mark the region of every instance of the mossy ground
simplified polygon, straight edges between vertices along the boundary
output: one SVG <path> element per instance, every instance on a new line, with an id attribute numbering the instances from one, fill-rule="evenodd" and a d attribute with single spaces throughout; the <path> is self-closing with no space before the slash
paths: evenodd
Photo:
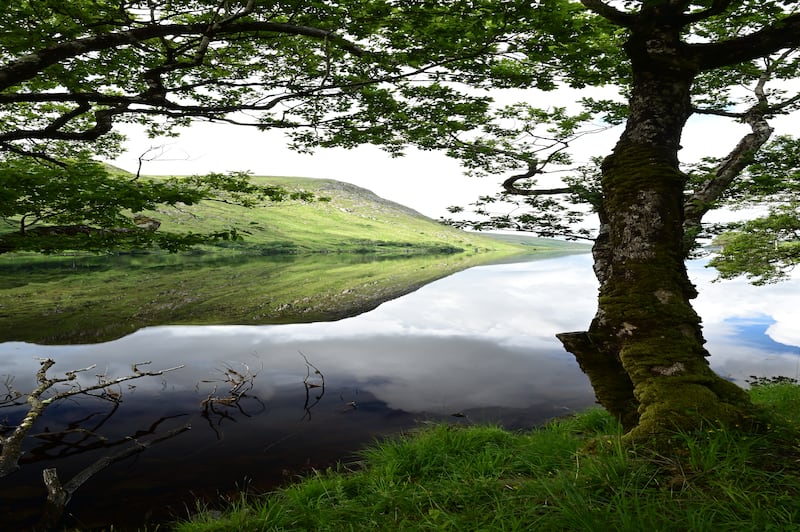
<path id="1" fill-rule="evenodd" d="M 571 418 L 561 419 L 533 432 L 511 433 L 496 427 L 454 427 L 441 425 L 377 444 L 362 454 L 362 460 L 333 471 L 322 472 L 277 492 L 229 502 L 222 512 L 212 507 L 175 526 L 179 531 L 241 530 L 473 530 L 699 531 L 738 530 L 800 530 L 800 387 L 788 383 L 755 387 L 750 393 L 771 427 L 762 433 L 709 429 L 674 434 L 672 451 L 655 453 L 647 448 L 623 446 L 619 427 L 603 410 L 595 409 Z"/>

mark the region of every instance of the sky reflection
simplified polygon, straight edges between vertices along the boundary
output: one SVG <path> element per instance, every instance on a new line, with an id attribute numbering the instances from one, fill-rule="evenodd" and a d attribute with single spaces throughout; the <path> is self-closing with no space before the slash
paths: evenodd
<path id="1" fill-rule="evenodd" d="M 0 344 L 0 372 L 23 377 L 37 367 L 33 356 L 53 356 L 63 369 L 97 363 L 111 374 L 124 373 L 132 361 L 153 360 L 156 368 L 188 363 L 185 377 L 168 379 L 178 388 L 192 386 L 227 363 L 262 367 L 274 386 L 294 381 L 305 372 L 301 351 L 328 376 L 364 385 L 394 408 L 420 412 L 434 404 L 458 403 L 461 408 L 476 407 L 487 400 L 498 406 L 519 407 L 539 394 L 551 397 L 550 387 L 575 393 L 587 387 L 575 363 L 554 337 L 556 332 L 586 329 L 596 307 L 597 283 L 592 274 L 590 254 L 579 254 L 544 260 L 476 267 L 430 284 L 409 295 L 386 303 L 371 312 L 336 322 L 258 326 L 168 326 L 147 328 L 114 342 L 93 345 L 47 346 L 19 343 Z M 798 280 L 757 288 L 741 280 L 712 283 L 716 272 L 703 267 L 702 260 L 690 263 L 691 277 L 701 290 L 695 306 L 702 317 L 713 367 L 720 373 L 741 382 L 750 375 L 798 375 L 800 334 L 795 326 L 800 314 L 796 304 L 800 287 Z"/>

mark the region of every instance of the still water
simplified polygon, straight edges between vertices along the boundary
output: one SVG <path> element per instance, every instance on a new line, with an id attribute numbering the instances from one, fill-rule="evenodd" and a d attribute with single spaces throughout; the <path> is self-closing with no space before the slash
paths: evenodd
<path id="1" fill-rule="evenodd" d="M 63 481 L 101 457 L 127 448 L 131 435 L 144 442 L 186 425 L 192 428 L 97 473 L 76 492 L 68 508 L 73 523 L 86 528 L 111 524 L 123 527 L 163 521 L 191 512 L 197 499 L 213 501 L 242 489 L 263 491 L 314 470 L 356 459 L 355 452 L 376 439 L 429 422 L 496 423 L 512 429 L 527 429 L 546 420 L 591 406 L 594 399 L 586 378 L 553 336 L 556 332 L 586 329 L 595 309 L 596 286 L 588 253 L 549 259 L 476 267 L 436 282 L 360 316 L 336 322 L 263 326 L 152 327 L 113 342 L 92 345 L 44 346 L 15 342 L 0 344 L 0 382 L 23 392 L 31 389 L 39 358 L 49 357 L 58 362 L 49 374 L 98 364 L 81 377 L 90 384 L 98 373 L 113 377 L 129 374 L 132 362 L 152 361 L 151 370 L 183 365 L 181 369 L 119 385 L 120 404 L 87 397 L 55 404 L 37 424 L 20 472 L 0 480 L 0 508 L 6 525 L 34 520 L 44 498 L 41 469 L 56 466 Z M 797 328 L 800 280 L 756 289 L 741 281 L 710 283 L 716 274 L 694 261 L 689 269 L 702 294 L 695 305 L 703 317 L 713 367 L 721 375 L 741 383 L 750 376 L 799 376 L 800 332 Z M 23 415 L 19 407 L 1 408 L 0 421 L 12 425 Z"/>

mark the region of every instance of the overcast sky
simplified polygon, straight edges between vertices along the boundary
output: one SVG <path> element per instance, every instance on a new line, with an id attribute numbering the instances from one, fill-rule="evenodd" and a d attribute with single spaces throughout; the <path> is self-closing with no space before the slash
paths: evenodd
<path id="1" fill-rule="evenodd" d="M 126 154 L 111 162 L 127 170 L 135 172 L 139 157 L 151 147 L 163 146 L 163 150 L 153 160 L 145 161 L 142 168 L 143 175 L 184 175 L 231 171 L 249 171 L 256 175 L 292 176 L 335 179 L 352 183 L 371 190 L 380 196 L 411 207 L 433 218 L 447 215 L 446 208 L 452 205 L 467 205 L 481 195 L 495 193 L 507 175 L 483 178 L 466 177 L 457 161 L 450 159 L 441 153 L 409 150 L 405 157 L 392 158 L 377 148 L 366 146 L 350 150 L 325 148 L 312 155 L 297 154 L 288 149 L 282 133 L 275 131 L 260 132 L 254 128 L 219 124 L 198 123 L 183 131 L 179 138 L 149 139 L 141 132 L 130 129 L 123 130 L 129 137 Z M 691 119 L 684 136 L 682 160 L 687 161 L 710 155 L 720 156 L 728 152 L 749 129 L 727 119 L 708 117 Z M 615 128 L 602 134 L 588 136 L 573 144 L 576 162 L 584 162 L 594 155 L 608 154 L 622 129 Z M 576 107 L 575 100 L 585 95 L 585 91 L 561 90 L 555 93 L 526 92 L 516 91 L 511 98 L 525 98 L 541 107 L 562 106 Z M 788 121 L 775 121 L 779 127 L 788 125 Z"/>

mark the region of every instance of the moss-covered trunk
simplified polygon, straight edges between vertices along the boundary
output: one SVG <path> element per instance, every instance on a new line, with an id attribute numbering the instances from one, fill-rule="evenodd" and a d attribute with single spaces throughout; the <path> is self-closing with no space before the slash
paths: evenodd
<path id="1" fill-rule="evenodd" d="M 623 139 L 604 165 L 603 185 L 609 221 L 610 260 L 599 296 L 598 313 L 589 334 L 600 343 L 619 346 L 618 359 L 632 386 L 639 417 L 634 432 L 647 434 L 674 427 L 690 428 L 704 421 L 735 423 L 742 422 L 747 412 L 747 400 L 743 391 L 715 374 L 709 367 L 699 318 L 690 303 L 696 294 L 685 269 L 682 239 L 682 221 L 683 179 L 670 153 L 662 147 Z"/>
<path id="2" fill-rule="evenodd" d="M 558 336 L 588 374 L 600 403 L 620 419 L 634 438 L 677 428 L 691 428 L 707 421 L 737 424 L 745 419 L 750 405 L 743 390 L 716 375 L 708 365 L 700 321 L 690 302 L 697 294 L 685 270 L 683 238 L 683 200 L 685 177 L 678 169 L 679 140 L 690 111 L 690 88 L 696 70 L 682 55 L 677 31 L 657 31 L 651 26 L 634 29 L 627 46 L 634 72 L 628 124 L 612 154 L 605 159 L 602 169 L 603 202 L 601 212 L 602 232 L 595 246 L 595 270 L 601 283 L 597 313 L 588 332 L 562 334 Z"/>

